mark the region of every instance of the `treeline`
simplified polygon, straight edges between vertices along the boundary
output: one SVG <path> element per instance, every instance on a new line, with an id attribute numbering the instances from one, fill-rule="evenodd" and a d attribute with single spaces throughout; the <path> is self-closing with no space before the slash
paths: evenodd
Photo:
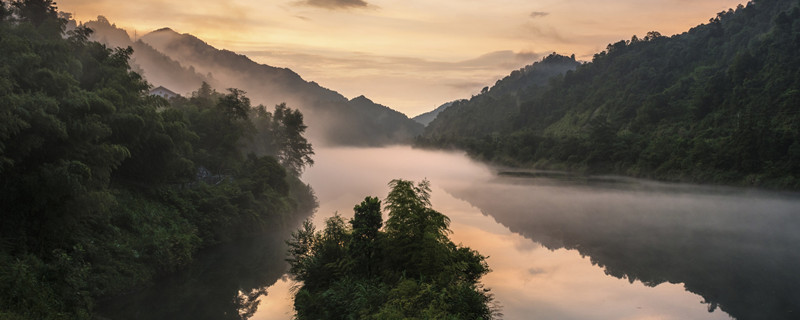
<path id="1" fill-rule="evenodd" d="M 589 62 L 552 79 L 548 85 L 522 87 L 517 95 L 525 99 L 511 102 L 500 100 L 483 103 L 495 88 L 464 103 L 474 111 L 470 118 L 459 115 L 459 107 L 449 108 L 433 121 L 419 141 L 419 145 L 460 147 L 478 158 L 505 164 L 596 173 L 611 173 L 670 180 L 757 185 L 800 189 L 800 55 L 800 2 L 793 0 L 759 0 L 719 13 L 706 24 L 700 25 L 680 35 L 665 37 L 656 32 L 611 44 Z M 457 130 L 465 125 L 478 130 Z M 502 117 L 509 121 L 494 121 Z"/>
<path id="2" fill-rule="evenodd" d="M 243 92 L 235 89 L 219 94 L 205 85 L 189 98 L 177 98 L 170 102 L 148 94 L 149 85 L 128 66 L 132 49 L 112 48 L 87 40 L 92 30 L 81 27 L 65 33 L 66 16 L 59 13 L 51 0 L 0 1 L 0 319 L 89 319 L 97 297 L 109 296 L 147 285 L 154 277 L 173 272 L 191 262 L 201 248 L 262 230 L 265 225 L 293 226 L 316 204 L 311 190 L 296 177 L 311 162 L 312 148 L 302 135 L 305 130 L 302 114 L 281 104 L 270 113 L 262 106 L 253 108 Z"/>
<path id="3" fill-rule="evenodd" d="M 305 222 L 304 227 L 294 233 L 290 242 L 290 274 L 303 285 L 295 292 L 294 305 L 297 319 L 491 319 L 499 314 L 490 294 L 478 281 L 489 269 L 484 257 L 474 250 L 455 244 L 449 240 L 449 218 L 431 208 L 428 182 L 415 183 L 404 180 L 394 180 L 389 184 L 391 189 L 385 201 L 385 207 L 389 217 L 384 228 L 381 210 L 381 201 L 373 197 L 368 197 L 354 208 L 354 216 L 347 224 L 338 214 L 326 220 L 325 229 L 318 232 L 310 222 Z"/>

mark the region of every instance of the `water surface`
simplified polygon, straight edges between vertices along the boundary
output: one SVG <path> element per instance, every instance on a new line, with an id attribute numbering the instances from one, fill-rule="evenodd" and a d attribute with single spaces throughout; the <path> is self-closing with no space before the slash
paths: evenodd
<path id="1" fill-rule="evenodd" d="M 319 226 L 336 211 L 349 220 L 353 206 L 368 196 L 386 197 L 390 179 L 431 180 L 433 208 L 451 217 L 452 239 L 486 255 L 492 271 L 481 280 L 493 293 L 506 319 L 764 319 L 795 319 L 800 301 L 800 250 L 800 194 L 747 189 L 671 184 L 615 177 L 574 177 L 557 173 L 494 169 L 468 159 L 463 154 L 417 150 L 406 147 L 374 149 L 318 149 L 315 157 L 316 165 L 306 170 L 302 179 L 313 186 L 320 205 L 312 221 Z M 292 282 L 285 274 L 286 233 L 276 232 L 258 238 L 207 250 L 190 269 L 163 280 L 153 288 L 102 303 L 103 314 L 110 319 L 292 319 Z"/>
<path id="2" fill-rule="evenodd" d="M 314 188 L 321 206 L 314 218 L 316 226 L 337 211 L 346 218 L 352 217 L 352 207 L 369 195 L 385 197 L 390 179 L 430 180 L 433 188 L 432 199 L 434 208 L 452 218 L 452 239 L 489 256 L 488 263 L 493 271 L 482 279 L 501 305 L 506 319 L 726 319 L 793 318 L 800 296 L 800 281 L 795 271 L 800 269 L 800 256 L 795 249 L 800 237 L 800 197 L 796 194 L 732 188 L 670 184 L 611 177 L 578 178 L 554 174 L 493 169 L 472 161 L 458 153 L 435 152 L 396 147 L 380 149 L 325 149 L 317 151 L 316 164 L 303 175 Z M 287 319 L 291 317 L 291 280 L 284 279 L 267 289 L 268 293 L 254 319 Z"/>

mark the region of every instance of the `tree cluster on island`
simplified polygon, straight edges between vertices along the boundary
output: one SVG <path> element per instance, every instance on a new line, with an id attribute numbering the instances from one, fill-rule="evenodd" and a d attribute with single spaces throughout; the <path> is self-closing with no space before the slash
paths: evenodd
<path id="1" fill-rule="evenodd" d="M 294 305 L 297 319 L 491 319 L 501 315 L 488 290 L 478 282 L 489 270 L 486 258 L 470 248 L 455 244 L 448 238 L 450 218 L 431 208 L 429 182 L 425 181 L 415 184 L 411 181 L 397 179 L 389 183 L 391 189 L 385 200 L 385 207 L 388 217 L 384 228 L 380 200 L 374 197 L 368 197 L 354 208 L 354 217 L 347 223 L 337 214 L 326 220 L 324 229 L 318 232 L 309 220 L 292 235 L 289 245 L 290 274 L 301 283 L 295 294 Z"/>

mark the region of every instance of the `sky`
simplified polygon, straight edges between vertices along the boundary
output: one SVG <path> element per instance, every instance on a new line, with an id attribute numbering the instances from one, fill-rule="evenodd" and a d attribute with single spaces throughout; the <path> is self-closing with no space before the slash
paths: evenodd
<path id="1" fill-rule="evenodd" d="M 655 31 L 667 36 L 683 32 L 694 26 L 706 22 L 718 12 L 734 7 L 744 0 L 405 0 L 228 0 L 189 0 L 61 0 L 56 3 L 60 11 L 71 12 L 77 21 L 94 20 L 99 14 L 138 37 L 161 27 L 169 27 L 180 33 L 190 33 L 216 47 L 243 54 L 260 63 L 292 69 L 305 79 L 337 91 L 349 98 L 364 95 L 376 102 L 413 116 L 431 110 L 447 101 L 468 98 L 513 71 L 532 63 L 553 52 L 566 55 L 575 54 L 579 60 L 590 61 L 593 54 L 601 51 L 610 43 Z"/>

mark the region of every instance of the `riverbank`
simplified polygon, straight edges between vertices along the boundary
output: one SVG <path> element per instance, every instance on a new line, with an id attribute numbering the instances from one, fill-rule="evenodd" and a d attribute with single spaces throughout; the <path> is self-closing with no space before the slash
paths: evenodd
<path id="1" fill-rule="evenodd" d="M 451 145 L 441 146 L 431 144 L 422 140 L 418 140 L 413 147 L 424 150 L 458 151 L 466 153 L 470 158 L 496 168 L 503 168 L 507 171 L 526 172 L 548 172 L 587 179 L 598 176 L 616 176 L 676 183 L 699 184 L 738 187 L 751 187 L 779 191 L 800 191 L 800 181 L 792 175 L 760 174 L 745 174 L 732 171 L 702 169 L 680 170 L 649 170 L 637 165 L 590 165 L 584 162 L 559 161 L 550 159 L 530 159 L 515 157 L 503 154 L 497 155 L 493 152 L 489 152 L 473 149 L 469 145 L 461 147 Z"/>

